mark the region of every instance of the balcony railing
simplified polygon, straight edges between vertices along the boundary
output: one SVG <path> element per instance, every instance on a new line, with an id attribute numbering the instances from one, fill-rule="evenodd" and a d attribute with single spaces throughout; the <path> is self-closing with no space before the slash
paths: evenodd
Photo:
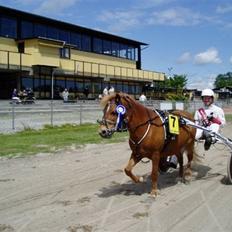
<path id="1" fill-rule="evenodd" d="M 160 81 L 164 80 L 164 73 L 149 71 L 145 70 L 141 70 L 133 68 L 117 66 L 106 64 L 89 62 L 85 61 L 72 60 L 68 59 L 60 59 L 56 67 L 62 70 L 66 73 L 77 75 L 85 77 L 93 77 L 115 79 L 127 79 L 141 81 L 147 81 L 160 80 Z M 0 50 L 0 68 L 4 69 L 15 70 L 30 70 L 32 66 L 37 64 L 33 60 L 33 55 L 29 54 L 13 52 L 5 51 Z M 49 65 L 47 62 L 43 65 Z M 41 65 L 41 60 L 39 64 Z"/>

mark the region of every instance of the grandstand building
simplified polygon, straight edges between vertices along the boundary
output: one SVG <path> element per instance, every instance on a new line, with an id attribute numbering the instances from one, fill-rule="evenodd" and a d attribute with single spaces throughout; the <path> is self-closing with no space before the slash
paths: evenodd
<path id="1" fill-rule="evenodd" d="M 90 98 L 96 98 L 101 93 L 105 86 L 114 86 L 116 91 L 122 91 L 137 96 L 141 93 L 145 86 L 164 81 L 164 73 L 152 71 L 142 70 L 141 57 L 141 49 L 148 44 L 142 42 L 99 31 L 64 22 L 17 10 L 0 6 L 0 99 L 5 99 L 10 98 L 13 88 L 20 90 L 28 88 L 32 88 L 36 98 L 43 99 L 57 98 L 64 88 L 67 88 L 73 98 L 81 98 L 83 94 L 84 89 L 88 88 Z"/>

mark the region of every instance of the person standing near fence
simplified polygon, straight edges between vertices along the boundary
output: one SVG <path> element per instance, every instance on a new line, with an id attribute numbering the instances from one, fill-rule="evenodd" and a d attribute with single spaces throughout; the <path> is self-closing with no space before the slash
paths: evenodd
<path id="1" fill-rule="evenodd" d="M 143 103 L 147 101 L 147 99 L 144 93 L 142 93 L 139 98 L 139 101 Z"/>
<path id="2" fill-rule="evenodd" d="M 108 95 L 109 94 L 108 89 L 106 86 L 103 90 L 103 97 Z"/>
<path id="3" fill-rule="evenodd" d="M 111 86 L 108 92 L 109 94 L 110 95 L 114 94 L 115 90 L 113 86 Z"/>
<path id="4" fill-rule="evenodd" d="M 69 93 L 67 89 L 66 87 L 62 93 L 63 100 L 64 102 L 68 102 Z"/>

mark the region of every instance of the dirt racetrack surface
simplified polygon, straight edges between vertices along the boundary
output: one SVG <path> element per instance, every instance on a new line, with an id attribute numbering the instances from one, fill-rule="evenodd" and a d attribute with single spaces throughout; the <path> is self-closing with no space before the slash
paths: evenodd
<path id="1" fill-rule="evenodd" d="M 151 163 L 138 163 L 133 172 L 144 177 L 144 183 L 135 184 L 124 174 L 123 169 L 130 155 L 130 150 L 126 141 L 120 144 L 96 145 L 89 145 L 78 149 L 74 147 L 52 154 L 39 154 L 29 157 L 8 159 L 0 158 L 0 232 L 74 232 L 81 231 L 86 232 L 99 231 L 116 232 L 120 231 L 127 232 L 159 232 L 178 231 L 205 232 L 232 231 L 232 185 L 226 185 L 226 169 L 229 152 L 225 145 L 215 144 L 208 152 L 204 152 L 202 143 L 195 146 L 198 152 L 202 157 L 202 162 L 193 165 L 193 176 L 190 184 L 183 184 L 178 180 L 178 170 L 172 170 L 159 176 L 160 195 L 155 199 L 149 196 L 151 181 L 149 176 L 151 169 Z M 231 138 L 232 125 L 228 124 L 223 130 L 222 134 Z"/>

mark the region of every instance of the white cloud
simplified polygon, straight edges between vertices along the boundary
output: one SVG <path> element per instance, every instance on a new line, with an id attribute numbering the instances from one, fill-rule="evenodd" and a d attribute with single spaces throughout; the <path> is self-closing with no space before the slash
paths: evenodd
<path id="1" fill-rule="evenodd" d="M 201 90 L 207 88 L 214 88 L 214 84 L 217 74 L 201 75 L 201 74 L 199 75 L 195 75 L 190 79 L 188 81 L 187 87 L 191 89 L 196 89 Z"/>
<path id="2" fill-rule="evenodd" d="M 63 11 L 64 10 L 69 8 L 75 5 L 78 1 L 79 0 L 47 0 L 43 0 L 40 5 L 35 11 L 36 11 L 36 13 L 50 14 L 53 13 L 62 13 Z"/>
<path id="3" fill-rule="evenodd" d="M 221 5 L 217 6 L 216 11 L 216 13 L 223 14 L 227 13 L 232 12 L 232 4 L 227 4 L 225 5 Z"/>
<path id="4" fill-rule="evenodd" d="M 102 12 L 98 19 L 99 20 L 103 22 L 110 23 L 108 27 L 108 30 L 114 32 L 125 31 L 129 28 L 137 27 L 142 24 L 141 23 L 140 17 L 142 16 L 140 12 L 135 10 L 131 10 L 133 11 L 120 11 L 116 12 L 108 11 Z"/>
<path id="5" fill-rule="evenodd" d="M 155 25 L 166 25 L 179 26 L 196 25 L 200 23 L 202 19 L 202 17 L 197 13 L 193 12 L 190 10 L 186 8 L 180 7 L 176 7 L 178 8 L 171 8 L 166 10 L 160 11 L 155 11 L 153 12 L 151 17 L 146 21 L 150 24 Z"/>
<path id="6" fill-rule="evenodd" d="M 187 63 L 189 60 L 190 62 L 191 56 L 190 52 L 186 52 L 184 53 L 177 59 L 177 63 L 184 64 L 182 63 Z"/>
<path id="7" fill-rule="evenodd" d="M 204 52 L 200 53 L 199 52 L 196 56 L 195 54 L 194 60 L 196 64 L 208 64 L 212 63 L 217 64 L 222 63 L 221 59 L 219 58 L 217 49 L 213 48 L 210 48 Z"/>
<path id="8" fill-rule="evenodd" d="M 232 63 L 232 56 L 231 56 L 229 62 L 230 60 L 231 65 Z"/>

